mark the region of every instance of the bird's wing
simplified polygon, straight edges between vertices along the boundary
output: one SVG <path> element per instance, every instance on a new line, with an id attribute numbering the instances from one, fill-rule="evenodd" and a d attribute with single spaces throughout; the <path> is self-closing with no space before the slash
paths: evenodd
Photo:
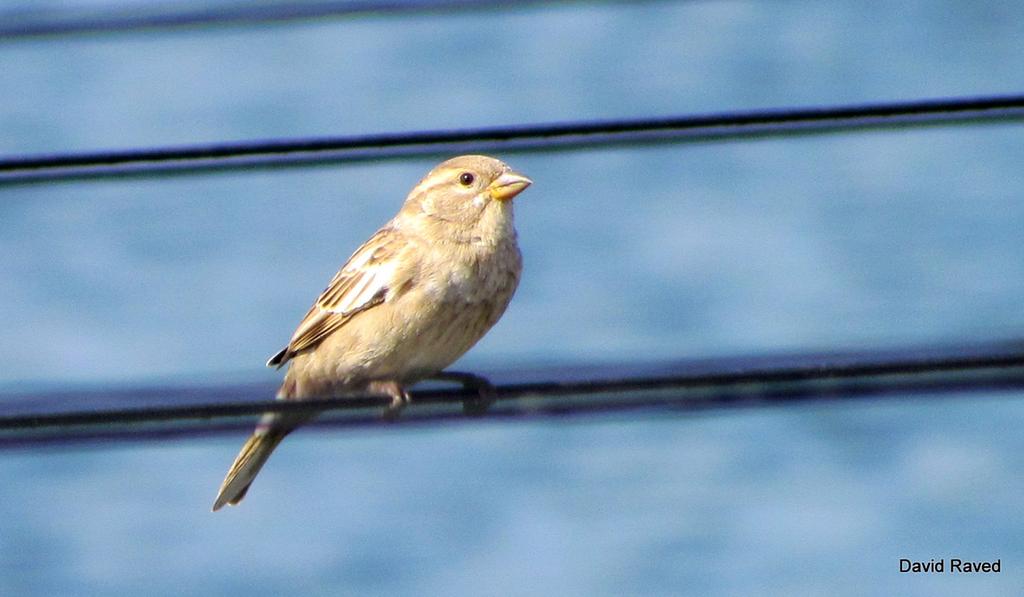
<path id="1" fill-rule="evenodd" d="M 403 243 L 396 230 L 385 227 L 375 234 L 355 252 L 329 283 L 298 326 L 287 346 L 268 361 L 267 366 L 281 366 L 299 352 L 315 347 L 326 337 L 343 326 L 356 315 L 386 301 L 391 288 L 400 286 L 406 276 L 401 274 L 406 270 L 396 257 Z"/>

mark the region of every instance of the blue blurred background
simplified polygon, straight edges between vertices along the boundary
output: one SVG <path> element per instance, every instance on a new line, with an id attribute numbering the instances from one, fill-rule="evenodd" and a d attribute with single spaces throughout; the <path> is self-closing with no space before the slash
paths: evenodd
<path id="1" fill-rule="evenodd" d="M 686 419 L 640 416 L 564 423 L 474 424 L 410 431 L 298 432 L 278 451 L 243 506 L 211 516 L 207 508 L 242 438 L 0 454 L 0 594 L 400 593 L 478 594 L 1006 594 L 1024 587 L 1023 450 L 1020 397 L 994 394 L 991 399 L 791 408 Z M 1017 2 L 708 2 L 572 3 L 504 11 L 340 19 L 290 24 L 0 42 L 0 155 L 318 135 L 335 135 L 1024 92 L 1024 4 Z M 502 157 L 536 181 L 516 202 L 526 270 L 506 317 L 457 366 L 477 370 L 969 342 L 1024 338 L 1023 147 L 1019 124 Z M 396 211 L 409 188 L 439 159 L 380 164 L 3 188 L 0 195 L 0 390 L 275 381 L 261 363 L 285 342 L 313 298 L 353 249 Z M 974 578 L 899 575 L 898 558 L 1002 559 L 1003 573 Z M 104 2 L 2 2 L 0 10 L 45 6 L 104 6 Z"/>

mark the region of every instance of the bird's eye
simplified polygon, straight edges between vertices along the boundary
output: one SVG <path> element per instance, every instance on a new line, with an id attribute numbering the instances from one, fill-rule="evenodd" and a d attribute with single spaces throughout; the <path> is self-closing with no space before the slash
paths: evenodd
<path id="1" fill-rule="evenodd" d="M 459 179 L 460 184 L 467 187 L 473 184 L 475 178 L 473 174 L 469 172 L 464 172 L 460 174 Z"/>

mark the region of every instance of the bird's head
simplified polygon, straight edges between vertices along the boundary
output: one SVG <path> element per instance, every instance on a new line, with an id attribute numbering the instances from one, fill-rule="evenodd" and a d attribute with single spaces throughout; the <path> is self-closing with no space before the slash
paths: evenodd
<path id="1" fill-rule="evenodd" d="M 509 166 L 497 159 L 479 155 L 464 155 L 447 160 L 436 167 L 412 189 L 402 211 L 426 219 L 430 225 L 447 227 L 463 232 L 487 235 L 500 232 L 494 227 L 506 227 L 511 230 L 512 213 L 511 204 L 513 198 L 533 183 L 530 179 L 512 170 Z"/>

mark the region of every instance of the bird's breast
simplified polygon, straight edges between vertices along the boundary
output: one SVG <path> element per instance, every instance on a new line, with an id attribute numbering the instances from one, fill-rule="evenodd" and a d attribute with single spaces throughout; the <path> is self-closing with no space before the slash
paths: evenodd
<path id="1" fill-rule="evenodd" d="M 505 294 L 510 294 L 518 283 L 521 266 L 521 257 L 518 249 L 513 243 L 487 246 L 469 246 L 456 254 L 454 260 L 449 253 L 444 267 L 435 268 L 440 275 L 431 280 L 432 293 L 439 301 L 471 304 L 475 303 L 501 301 Z"/>

